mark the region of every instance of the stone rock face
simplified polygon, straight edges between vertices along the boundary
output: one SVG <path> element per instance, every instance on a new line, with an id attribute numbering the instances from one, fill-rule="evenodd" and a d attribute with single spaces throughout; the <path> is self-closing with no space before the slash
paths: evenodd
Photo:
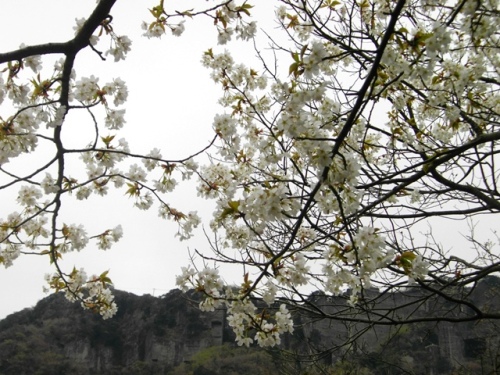
<path id="1" fill-rule="evenodd" d="M 11 315 L 0 323 L 0 375 L 9 363 L 9 358 L 3 358 L 2 343 L 10 333 L 15 336 L 21 326 L 34 327 L 49 352 L 54 350 L 78 367 L 85 368 L 94 373 L 101 373 L 112 368 L 131 365 L 138 362 L 153 363 L 162 370 L 173 367 L 189 359 L 196 353 L 208 347 L 222 344 L 224 335 L 224 311 L 220 310 L 210 313 L 203 313 L 197 308 L 197 304 L 188 300 L 190 296 L 186 296 L 176 289 L 159 298 L 148 296 L 138 296 L 115 290 L 116 301 L 119 306 L 118 316 L 108 320 L 104 320 L 89 311 L 84 311 L 76 304 L 68 303 L 62 295 L 52 295 L 41 301 L 33 308 Z"/>
<path id="2" fill-rule="evenodd" d="M 348 296 L 328 296 L 321 293 L 313 293 L 310 298 L 310 304 L 319 308 L 335 319 L 319 319 L 303 314 L 297 317 L 297 325 L 302 327 L 302 335 L 307 345 L 298 348 L 297 351 L 310 352 L 312 346 L 317 353 L 329 353 L 321 357 L 325 363 L 334 364 L 344 358 L 349 358 L 356 361 L 372 361 L 377 360 L 389 362 L 393 356 L 394 363 L 399 365 L 402 357 L 412 363 L 411 368 L 413 374 L 445 374 L 455 369 L 462 369 L 467 366 L 475 368 L 475 363 L 491 363 L 488 369 L 496 371 L 495 365 L 500 359 L 500 322 L 493 320 L 483 320 L 467 321 L 467 318 L 473 316 L 474 312 L 466 303 L 461 304 L 428 294 L 416 288 L 404 292 L 381 294 L 375 290 L 366 290 L 364 296 L 366 302 L 360 301 L 356 308 L 351 308 L 347 302 Z M 477 285 L 474 289 L 456 289 L 456 296 L 467 296 L 466 301 L 481 307 L 484 312 L 500 312 L 500 279 L 490 276 Z M 386 325 L 376 325 L 368 322 L 387 321 L 394 317 L 401 321 L 412 321 L 412 324 Z M 434 316 L 440 316 L 446 319 L 439 322 L 426 320 Z"/>
<path id="3" fill-rule="evenodd" d="M 116 290 L 115 295 L 119 309 L 116 317 L 107 320 L 66 301 L 61 294 L 52 295 L 41 301 L 34 307 L 9 316 L 0 323 L 0 374 L 30 374 L 23 370 L 27 365 L 40 370 L 39 374 L 135 374 L 150 373 L 165 374 L 175 367 L 191 361 L 193 357 L 205 349 L 228 343 L 234 346 L 234 336 L 226 322 L 225 310 L 221 309 L 210 313 L 200 312 L 194 293 L 183 294 L 176 289 L 159 298 L 147 295 L 139 296 Z M 329 296 L 314 292 L 308 301 L 337 319 L 318 319 L 303 313 L 295 312 L 296 329 L 294 334 L 284 337 L 281 348 L 298 355 L 321 354 L 317 358 L 327 365 L 334 366 L 345 357 L 376 373 L 394 374 L 382 364 L 394 362 L 399 366 L 411 368 L 413 374 L 445 374 L 465 364 L 473 369 L 476 363 L 497 363 L 500 358 L 499 329 L 496 322 L 491 320 L 457 323 L 444 321 L 439 323 L 422 321 L 417 323 L 398 325 L 373 325 L 359 320 L 395 314 L 413 319 L 431 316 L 436 313 L 446 312 L 450 318 L 468 314 L 467 307 L 452 305 L 445 301 L 423 298 L 421 292 L 412 292 L 382 295 L 372 289 L 365 294 L 367 303 L 364 315 L 348 306 L 345 296 Z M 492 312 L 500 312 L 500 279 L 495 279 L 480 285 L 469 294 L 470 300 Z M 378 315 L 366 315 L 366 311 L 376 311 Z M 414 301 L 419 303 L 419 309 L 415 309 Z"/>

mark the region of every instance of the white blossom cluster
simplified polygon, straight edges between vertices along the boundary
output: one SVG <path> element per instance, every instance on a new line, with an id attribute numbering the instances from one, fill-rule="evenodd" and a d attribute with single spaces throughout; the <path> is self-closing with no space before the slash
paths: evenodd
<path id="1" fill-rule="evenodd" d="M 236 38 L 245 41 L 252 39 L 256 35 L 257 29 L 257 25 L 255 21 L 246 22 L 241 15 L 241 8 L 248 4 L 244 3 L 237 5 L 233 0 L 226 5 L 220 8 L 216 20 L 218 23 L 217 32 L 218 30 L 218 44 L 223 45 L 230 41 L 235 33 L 236 34 Z M 243 8 L 249 13 L 250 8 Z M 236 26 L 228 26 L 232 24 Z"/>
<path id="2" fill-rule="evenodd" d="M 45 278 L 50 287 L 56 290 L 64 290 L 66 298 L 70 301 L 75 302 L 80 301 L 81 306 L 85 309 L 97 310 L 104 320 L 112 317 L 116 314 L 118 307 L 114 301 L 114 297 L 111 292 L 108 286 L 109 282 L 106 272 L 99 276 L 94 275 L 88 278 L 86 271 L 82 269 L 77 270 L 75 267 L 70 274 L 62 276 L 57 273 L 51 275 L 47 274 Z"/>
<path id="3" fill-rule="evenodd" d="M 244 18 L 250 16 L 250 12 L 253 7 L 245 1 L 243 2 L 227 1 L 221 2 L 210 10 L 215 11 L 212 15 L 208 10 L 195 13 L 191 10 L 182 11 L 173 11 L 170 13 L 164 8 L 165 4 L 162 2 L 149 10 L 155 19 L 153 22 L 142 22 L 141 27 L 144 31 L 143 35 L 149 39 L 154 38 L 161 38 L 169 29 L 173 36 L 179 37 L 185 32 L 185 19 L 177 20 L 181 17 L 187 17 L 191 18 L 195 15 L 205 14 L 214 19 L 218 35 L 217 39 L 219 44 L 225 44 L 230 41 L 233 35 L 238 39 L 245 41 L 252 39 L 256 35 L 257 29 L 257 25 L 256 21 L 246 21 Z"/>
<path id="4" fill-rule="evenodd" d="M 111 42 L 108 50 L 103 54 L 113 56 L 114 61 L 117 62 L 125 59 L 128 52 L 130 52 L 131 48 L 132 41 L 128 37 L 124 35 L 120 36 L 115 33 L 113 29 L 108 20 L 104 20 L 101 24 L 99 32 L 95 33 L 91 36 L 89 41 L 91 45 L 95 48 L 99 47 L 100 36 L 104 33 L 108 36 Z M 76 36 L 80 32 L 86 21 L 86 19 L 82 18 L 76 18 L 76 26 L 73 27 Z"/>
<path id="5" fill-rule="evenodd" d="M 254 342 L 263 347 L 273 347 L 281 343 L 281 335 L 286 332 L 293 333 L 294 327 L 291 315 L 285 304 L 281 304 L 277 310 L 266 309 L 267 315 L 254 304 L 250 298 L 240 298 L 243 296 L 235 295 L 231 287 L 225 287 L 217 269 L 205 268 L 198 272 L 190 267 L 183 267 L 181 275 L 177 276 L 177 284 L 183 291 L 187 291 L 192 285 L 196 285 L 198 291 L 203 291 L 206 297 L 201 301 L 199 306 L 202 311 L 212 311 L 225 305 L 227 309 L 228 323 L 236 335 L 236 341 L 239 346 L 249 346 Z M 270 299 L 271 294 L 267 295 L 266 301 L 270 307 L 275 301 L 275 290 L 273 290 L 274 295 Z"/>
<path id="6" fill-rule="evenodd" d="M 235 55 L 226 50 L 209 49 L 202 55 L 202 65 L 209 69 L 212 80 L 221 86 L 224 95 L 218 100 L 225 110 L 214 117 L 213 128 L 219 140 L 215 161 L 200 168 L 199 195 L 217 202 L 210 228 L 218 233 L 215 258 L 227 263 L 228 259 L 261 277 L 255 285 L 244 284 L 239 293 L 227 292 L 227 287 L 205 287 L 204 272 L 186 268 L 176 282 L 184 289 L 191 287 L 204 292 L 207 298 L 199 305 L 206 310 L 217 308 L 223 301 L 228 308 L 230 324 L 240 345 L 255 342 L 263 346 L 279 344 L 279 334 L 288 326 L 257 320 L 251 296 L 258 296 L 271 305 L 282 292 L 296 293 L 314 280 L 315 285 L 328 293 L 337 295 L 350 290 L 350 305 L 357 306 L 365 288 L 383 284 L 382 280 L 423 280 L 432 270 L 432 256 L 397 238 L 396 232 L 410 230 L 413 221 L 404 217 L 420 217 L 437 206 L 431 199 L 440 199 L 439 184 L 426 174 L 435 167 L 434 159 L 442 163 L 439 172 L 453 184 L 481 182 L 479 169 L 469 174 L 462 172 L 478 161 L 462 162 L 441 156 L 476 139 L 478 135 L 498 131 L 499 96 L 496 87 L 500 62 L 497 52 L 498 32 L 495 28 L 497 1 L 490 2 L 482 8 L 468 4 L 420 1 L 405 5 L 381 56 L 375 56 L 387 29 L 396 3 L 374 0 L 362 6 L 355 2 L 295 2 L 277 7 L 276 20 L 292 43 L 276 46 L 273 51 L 279 62 L 287 56 L 290 64 L 283 71 L 262 57 L 260 69 L 239 63 Z M 231 40 L 237 29 L 218 24 L 218 43 L 225 44 Z M 360 93 L 376 57 L 381 57 L 370 88 Z M 229 7 L 220 9 L 221 18 L 230 23 Z M 247 331 L 256 327 L 256 320 L 260 330 L 251 338 Z M 357 46 L 360 55 L 351 53 L 352 46 Z M 314 25 L 325 25 L 325 29 L 315 29 Z M 242 259 L 229 255 L 236 251 Z M 362 26 L 353 26 L 353 18 Z"/>
<path id="7" fill-rule="evenodd" d="M 98 241 L 97 245 L 98 249 L 103 250 L 107 250 L 111 248 L 113 244 L 119 241 L 123 235 L 122 225 L 117 225 L 114 229 L 108 230 L 97 236 Z"/>
<path id="8" fill-rule="evenodd" d="M 126 124 L 124 105 L 129 97 L 126 82 L 118 77 L 103 84 L 97 75 L 79 77 L 73 69 L 65 72 L 67 60 L 63 57 L 55 62 L 51 73 L 50 68 L 44 67 L 42 56 L 32 55 L 21 60 L 8 62 L 0 70 L 0 104 L 6 103 L 5 112 L 12 108 L 9 117 L 3 112 L 0 117 L 0 162 L 3 176 L 2 189 L 18 189 L 13 198 L 20 209 L 0 220 L 0 264 L 9 268 L 20 255 L 30 253 L 45 255 L 55 264 L 68 252 L 81 251 L 90 246 L 103 250 L 109 249 L 124 236 L 120 225 L 96 235 L 89 233 L 84 223 L 65 223 L 59 212 L 69 199 L 86 200 L 92 195 L 105 196 L 114 188 L 125 188 L 137 209 L 149 210 L 157 201 L 160 205 L 159 216 L 176 221 L 179 225 L 179 238 L 188 239 L 201 220 L 195 212 L 182 213 L 165 202 L 162 195 L 172 191 L 177 185 L 176 179 L 188 179 L 197 172 L 198 164 L 191 159 L 173 164 L 164 160 L 158 148 L 141 158 L 136 157 L 134 162 L 128 162 L 131 151 L 127 141 L 118 135 Z M 51 289 L 64 291 L 70 300 L 78 300 L 86 307 L 99 312 L 105 317 L 111 317 L 117 310 L 108 286 L 112 283 L 106 278 L 88 278 L 83 270 L 64 274 L 60 267 L 56 267 L 58 272 L 48 278 Z M 117 34 L 113 28 L 111 17 L 107 17 L 97 27 L 89 41 L 93 51 L 103 59 L 109 56 L 115 63 L 125 59 L 133 43 L 127 36 Z M 8 167 L 16 158 L 36 152 L 41 141 L 54 146 L 55 160 L 39 161 L 33 174 L 23 178 L 16 172 L 11 172 Z M 69 114 L 86 113 L 81 119 L 89 119 L 95 134 L 75 149 L 68 149 L 60 128 L 72 127 Z M 87 19 L 76 19 L 75 35 L 79 35 L 83 27 L 88 27 Z M 72 163 L 67 164 L 68 154 L 79 155 L 81 164 L 75 168 Z M 182 22 L 173 33 L 179 35 L 182 31 Z M 23 51 L 27 46 L 21 45 L 18 50 Z"/>

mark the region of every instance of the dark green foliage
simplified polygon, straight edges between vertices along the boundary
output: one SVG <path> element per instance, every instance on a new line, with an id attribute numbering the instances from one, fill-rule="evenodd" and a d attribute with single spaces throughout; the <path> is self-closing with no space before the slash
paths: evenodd
<path id="1" fill-rule="evenodd" d="M 193 375 L 218 375 L 218 373 L 212 370 L 206 368 L 202 366 L 200 366 L 193 371 Z"/>
<path id="2" fill-rule="evenodd" d="M 189 362 L 181 364 L 172 370 L 168 375 L 234 375 L 247 374 L 274 375 L 279 373 L 279 368 L 274 364 L 272 358 L 264 350 L 257 348 L 234 347 L 233 345 L 226 344 L 221 346 L 214 346 L 203 350 L 194 355 Z"/>
<path id="3" fill-rule="evenodd" d="M 100 374 L 104 375 L 159 375 L 166 374 L 165 370 L 161 366 L 154 362 L 149 363 L 141 361 L 137 361 L 132 364 L 128 366 L 115 366 L 111 369 L 105 370 Z"/>
<path id="4" fill-rule="evenodd" d="M 57 351 L 57 349 L 47 341 L 43 331 L 32 325 L 14 325 L 8 334 L 9 338 L 5 339 L 5 333 L 3 330 L 0 335 L 0 374 L 5 375 L 30 375 L 34 374 L 39 375 L 56 375 L 73 374 L 77 375 L 86 373 L 86 369 L 76 364 Z"/>

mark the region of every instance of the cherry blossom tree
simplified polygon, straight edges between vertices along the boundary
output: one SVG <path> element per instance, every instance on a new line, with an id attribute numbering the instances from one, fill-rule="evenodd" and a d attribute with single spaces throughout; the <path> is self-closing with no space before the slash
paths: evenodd
<path id="1" fill-rule="evenodd" d="M 150 9 L 151 18 L 143 23 L 145 39 L 181 37 L 186 27 L 194 27 L 201 16 L 213 19 L 217 46 L 200 51 L 201 64 L 221 88 L 220 113 L 206 123 L 214 129 L 214 140 L 197 154 L 178 160 L 164 160 L 158 148 L 145 155 L 135 154 L 119 135 L 125 123 L 126 82 L 120 78 L 102 84 L 97 76 L 81 77 L 73 69 L 75 60 L 84 48 L 117 62 L 127 57 L 132 41 L 113 29 L 112 0 L 100 0 L 89 18 L 77 21 L 74 38 L 68 42 L 28 46 L 1 55 L 0 100 L 14 108 L 0 126 L 1 191 L 16 191 L 19 210 L 1 218 L 0 264 L 11 266 L 20 255 L 37 254 L 49 257 L 55 272 L 47 277 L 49 287 L 109 318 L 116 312 L 107 272 L 90 277 L 82 269 L 64 270 L 58 264 L 64 254 L 94 246 L 105 250 L 122 237 L 121 227 L 103 228 L 102 233 L 88 234 L 83 223 L 66 223 L 61 210 L 66 201 L 124 190 L 141 211 L 158 205 L 160 216 L 178 222 L 180 239 L 188 239 L 201 220 L 196 212 L 184 212 L 168 203 L 168 195 L 176 186 L 176 177 L 196 181 L 199 196 L 216 203 L 207 232 L 207 247 L 192 254 L 192 263 L 179 271 L 176 284 L 184 290 L 195 288 L 204 296 L 199 308 L 209 311 L 224 306 L 239 345 L 279 345 L 283 334 L 294 330 L 291 310 L 302 310 L 317 319 L 338 319 L 382 325 L 419 321 L 498 319 L 500 315 L 477 306 L 468 299 L 469 290 L 481 279 L 500 270 L 498 238 L 483 240 L 475 234 L 474 223 L 493 219 L 500 208 L 498 156 L 500 102 L 498 1 L 440 0 L 395 1 L 275 0 L 275 25 L 260 31 L 257 14 L 259 4 L 242 1 L 215 1 L 187 11 L 163 1 Z M 93 124 L 92 142 L 83 148 L 66 148 L 63 135 L 69 112 L 88 112 Z M 470 221 L 470 231 L 462 235 L 460 249 L 451 249 L 424 227 L 435 228 L 438 221 Z M 396 307 L 380 312 L 369 307 L 384 295 L 413 288 L 423 291 L 402 310 Z M 346 296 L 350 310 L 334 314 L 308 297 L 316 289 L 328 295 Z M 52 155 L 24 175 L 8 167 L 13 161 L 37 154 L 41 145 L 52 147 Z M 236 38 L 255 48 L 256 62 L 251 67 L 223 45 Z M 453 309 L 425 318 L 412 316 L 432 296 L 453 304 Z M 41 73 L 43 57 L 53 54 L 62 55 L 50 76 Z M 239 270 L 241 285 L 225 281 L 219 270 L 222 265 Z M 68 168 L 67 158 L 80 155 L 80 169 Z M 381 292 L 370 298 L 370 288 L 376 288 Z"/>

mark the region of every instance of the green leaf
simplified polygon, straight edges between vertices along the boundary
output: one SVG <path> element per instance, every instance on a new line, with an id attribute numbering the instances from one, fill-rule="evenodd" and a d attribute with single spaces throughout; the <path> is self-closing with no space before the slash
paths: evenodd
<path id="1" fill-rule="evenodd" d="M 206 55 L 212 58 L 214 58 L 214 56 L 212 48 L 208 49 L 208 50 L 204 52 L 204 55 Z"/>
<path id="2" fill-rule="evenodd" d="M 334 7 L 341 4 L 341 2 L 337 0 L 327 0 L 320 6 L 323 8 L 327 7 L 331 9 L 334 9 Z"/>
<path id="3" fill-rule="evenodd" d="M 293 28 L 297 27 L 300 23 L 297 15 L 293 15 L 287 14 L 286 16 L 290 21 L 288 25 L 287 24 L 287 28 Z"/>
<path id="4" fill-rule="evenodd" d="M 359 4 L 358 4 L 360 8 L 366 8 L 370 7 L 370 3 L 366 0 L 361 1 Z"/>
<path id="5" fill-rule="evenodd" d="M 253 6 L 245 2 L 245 3 L 236 9 L 236 10 L 238 13 L 241 12 L 245 13 L 248 17 L 249 16 L 251 15 L 249 11 L 249 9 L 253 8 Z"/>
<path id="6" fill-rule="evenodd" d="M 442 80 L 440 76 L 438 75 L 437 75 L 433 77 L 431 81 L 433 85 L 434 84 L 435 84 L 441 81 Z"/>
<path id="7" fill-rule="evenodd" d="M 225 208 L 222 212 L 220 216 L 221 221 L 229 216 L 237 216 L 240 214 L 239 209 L 240 201 L 232 201 L 228 202 L 228 207 Z"/>
<path id="8" fill-rule="evenodd" d="M 406 251 L 401 254 L 397 260 L 398 265 L 404 269 L 405 273 L 410 273 L 410 272 L 412 268 L 413 261 L 417 256 L 414 252 L 410 251 Z"/>
<path id="9" fill-rule="evenodd" d="M 111 136 L 101 137 L 101 139 L 106 146 L 107 147 L 109 148 L 110 143 L 112 142 L 115 137 L 110 135 Z"/>
<path id="10" fill-rule="evenodd" d="M 127 185 L 129 188 L 127 189 L 126 194 L 130 196 L 138 196 L 140 195 L 140 191 L 139 187 L 137 183 L 127 183 Z"/>
<path id="11" fill-rule="evenodd" d="M 297 76 L 297 72 L 300 65 L 300 63 L 295 62 L 291 64 L 289 68 L 289 75 L 293 74 L 292 73 L 296 76 Z"/>
<path id="12" fill-rule="evenodd" d="M 308 45 L 307 44 L 305 45 L 301 48 L 300 57 L 301 58 L 300 61 L 302 61 L 304 55 L 307 49 Z"/>
<path id="13" fill-rule="evenodd" d="M 104 284 L 112 284 L 112 283 L 111 279 L 107 276 L 109 272 L 109 270 L 108 270 L 104 272 L 99 276 L 99 280 Z"/>
<path id="14" fill-rule="evenodd" d="M 181 11 L 176 11 L 176 13 L 180 15 L 185 16 L 192 18 L 193 18 L 192 10 L 193 12 L 194 8 L 193 8 L 188 10 L 187 10 L 180 12 Z"/>
<path id="15" fill-rule="evenodd" d="M 163 5 L 163 1 L 159 4 L 161 5 L 156 6 L 149 10 L 151 13 L 155 18 L 159 18 L 162 14 L 164 11 Z"/>

